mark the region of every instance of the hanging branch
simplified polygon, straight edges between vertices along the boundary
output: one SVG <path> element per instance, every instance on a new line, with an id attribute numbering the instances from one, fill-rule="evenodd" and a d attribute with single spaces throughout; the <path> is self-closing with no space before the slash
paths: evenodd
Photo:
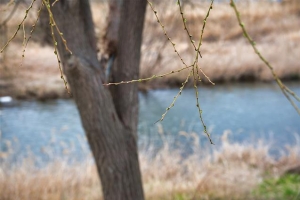
<path id="1" fill-rule="evenodd" d="M 282 82 L 279 78 L 275 72 L 274 68 L 271 65 L 263 56 L 258 49 L 257 50 L 256 44 L 252 38 L 251 38 L 246 29 L 244 24 L 241 19 L 240 14 L 238 10 L 234 1 L 235 0 L 230 0 L 230 5 L 233 9 L 235 13 L 236 17 L 244 35 L 252 47 L 254 51 L 262 61 L 270 70 L 274 79 L 281 90 L 285 96 L 291 104 L 295 109 L 300 116 L 300 110 L 298 106 L 295 103 L 292 98 L 297 101 L 300 102 L 300 97 L 298 96 L 290 89 L 284 84 Z"/>
<path id="2" fill-rule="evenodd" d="M 207 126 L 205 125 L 199 101 L 199 94 L 197 86 L 198 80 L 201 81 L 199 73 L 199 69 L 203 75 L 208 79 L 210 83 L 214 84 L 209 78 L 202 70 L 202 69 L 198 67 L 198 63 L 199 55 L 202 59 L 202 56 L 200 52 L 200 48 L 202 44 L 202 42 L 204 31 L 206 24 L 206 22 L 212 9 L 213 4 L 214 0 L 212 0 L 210 6 L 204 19 L 199 41 L 198 46 L 197 48 L 196 48 L 194 40 L 192 40 L 192 37 L 187 27 L 186 22 L 187 21 L 185 17 L 179 0 L 178 0 L 177 5 L 179 6 L 179 10 L 182 17 L 184 28 L 188 36 L 190 41 L 196 52 L 194 63 L 192 64 L 192 68 L 186 79 L 182 84 L 179 91 L 173 100 L 169 107 L 166 108 L 166 110 L 158 121 L 163 121 L 163 120 L 165 116 L 172 107 L 174 106 L 177 99 L 181 94 L 183 89 L 188 81 L 191 75 L 193 75 L 193 84 L 195 92 L 196 100 L 196 104 L 199 114 L 200 120 L 204 129 L 204 132 L 207 136 L 211 144 L 213 144 L 213 143 L 207 130 Z M 149 4 L 156 17 L 158 23 L 159 23 L 163 30 L 165 35 L 171 43 L 172 44 L 174 49 L 178 56 L 181 60 L 183 64 L 187 67 L 187 66 L 176 49 L 175 48 L 175 43 L 172 42 L 170 37 L 168 35 L 163 24 L 162 23 L 159 19 L 157 12 L 154 8 L 152 4 L 148 1 Z"/>
<path id="3" fill-rule="evenodd" d="M 12 17 L 17 9 L 19 5 L 22 0 L 20 0 L 16 2 L 12 10 L 8 16 L 7 15 L 6 19 L 4 19 L 0 25 L 0 29 L 3 25 L 4 27 L 7 23 Z"/>
<path id="4" fill-rule="evenodd" d="M 54 46 L 54 55 L 55 53 L 57 59 L 58 65 L 60 71 L 61 77 L 64 83 L 66 91 L 70 94 L 70 91 L 68 87 L 67 82 L 63 74 L 63 71 L 61 66 L 61 62 L 58 55 L 57 48 L 57 41 L 54 33 L 54 29 L 57 31 L 67 51 L 71 54 L 73 54 L 72 53 L 69 48 L 68 49 L 67 43 L 63 36 L 63 34 L 59 29 L 54 19 L 51 9 L 50 0 L 42 0 L 41 5 L 38 11 L 38 15 L 37 18 L 32 26 L 28 40 L 26 37 L 25 28 L 25 24 L 24 23 L 28 16 L 28 15 L 32 8 L 36 0 L 32 0 L 28 8 L 26 9 L 24 17 L 20 23 L 19 24 L 16 30 L 12 36 L 1 49 L 0 52 L 1 54 L 6 49 L 10 42 L 14 39 L 21 28 L 22 26 L 23 34 L 23 40 L 22 47 L 23 45 L 22 57 L 22 61 L 20 65 L 21 67 L 25 54 L 26 48 L 28 43 L 31 38 L 36 26 L 36 24 L 39 18 L 42 7 L 45 5 L 49 15 L 49 19 L 50 21 L 49 25 L 51 29 L 51 33 Z M 13 10 L 8 17 L 4 21 L 1 25 L 6 23 L 12 16 L 16 9 L 18 4 L 21 2 L 19 1 L 18 1 Z M 54 3 L 57 2 L 56 0 Z M 52 6 L 54 5 L 53 3 Z"/>
<path id="5" fill-rule="evenodd" d="M 32 9 L 32 7 L 36 0 L 32 0 L 32 1 L 27 9 L 26 9 L 24 18 L 22 20 L 20 24 L 19 24 L 17 29 L 13 35 L 6 43 L 2 48 L 0 51 L 0 53 L 3 53 L 4 50 L 9 44 L 16 36 L 21 27 L 26 19 L 30 10 Z"/>

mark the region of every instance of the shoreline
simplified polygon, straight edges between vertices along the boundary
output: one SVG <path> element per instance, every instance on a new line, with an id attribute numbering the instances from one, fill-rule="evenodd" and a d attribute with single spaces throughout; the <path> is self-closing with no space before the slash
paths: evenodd
<path id="1" fill-rule="evenodd" d="M 72 99 L 72 96 L 69 95 L 63 85 L 59 91 L 52 91 L 43 93 L 43 92 L 37 94 L 29 90 L 24 93 L 13 93 L 13 90 L 9 89 L 10 90 L 2 90 L 0 85 L 0 98 L 7 97 L 12 98 L 12 101 L 38 101 L 43 102 L 55 100 L 66 99 Z M 250 86 L 269 84 L 267 85 L 275 85 L 275 87 L 278 87 L 278 92 L 281 92 L 275 80 L 270 81 L 252 80 L 243 81 L 239 81 L 233 80 L 235 81 L 227 81 L 215 82 L 215 86 L 209 83 L 201 83 L 197 85 L 199 89 L 204 88 L 210 88 L 213 90 L 214 87 L 223 86 L 234 86 L 238 84 Z M 164 85 L 157 85 L 145 84 L 139 83 L 139 93 L 146 94 L 150 91 L 154 90 L 158 90 L 179 89 L 180 85 L 172 85 L 168 84 Z M 293 84 L 300 84 L 300 79 L 281 79 L 285 85 Z M 192 83 L 188 83 L 184 89 L 194 89 Z M 0 101 L 0 106 L 10 106 L 10 104 L 2 103 Z M 5 92 L 10 91 L 12 92 Z"/>
<path id="2" fill-rule="evenodd" d="M 232 142 L 228 139 L 228 135 L 224 132 L 222 138 L 222 142 L 218 148 L 211 146 L 208 148 L 204 146 L 193 146 L 194 154 L 183 159 L 180 151 L 171 151 L 166 144 L 153 158 L 152 152 L 147 150 L 139 152 L 139 157 L 146 199 L 174 199 L 174 196 L 184 194 L 186 198 L 180 199 L 192 199 L 193 194 L 201 199 L 207 197 L 214 199 L 274 199 L 272 198 L 263 198 L 267 195 L 285 195 L 284 190 L 278 191 L 276 187 L 268 183 L 269 188 L 269 192 L 253 193 L 255 191 L 259 191 L 259 187 L 263 184 L 265 180 L 276 179 L 290 175 L 300 176 L 293 172 L 295 166 L 299 166 L 300 161 L 299 156 L 299 145 L 294 145 L 287 148 L 288 153 L 284 154 L 277 160 L 269 154 L 269 143 L 263 142 L 259 144 L 248 144 Z M 7 152 L 0 151 L 0 157 L 3 161 L 1 166 L 3 170 L 0 170 L 0 198 L 9 199 L 59 199 L 63 196 L 68 199 L 83 199 L 87 197 L 90 199 L 101 199 L 102 195 L 100 190 L 101 184 L 98 177 L 96 167 L 93 162 L 91 155 L 86 157 L 86 160 L 76 162 L 61 159 L 54 157 L 52 162 L 42 167 L 35 166 L 34 162 L 40 160 L 32 154 L 25 158 L 18 164 L 11 168 L 8 163 L 12 145 Z M 54 156 L 49 148 L 49 156 Z M 282 186 L 288 186 L 290 183 L 286 183 Z M 71 153 L 67 147 L 65 151 Z M 292 188 L 296 192 L 298 188 Z M 295 182 L 295 186 L 300 184 Z"/>
<path id="3" fill-rule="evenodd" d="M 61 88 L 56 91 L 52 91 L 46 92 L 41 91 L 37 93 L 29 89 L 19 93 L 13 88 L 7 88 L 3 89 L 3 87 L 0 82 L 0 97 L 4 97 L 8 96 L 16 100 L 27 100 L 44 101 L 62 99 L 72 99 L 72 93 L 70 96 L 65 89 L 63 83 Z M 182 83 L 163 84 L 165 85 L 159 84 L 145 84 L 139 83 L 138 90 L 142 93 L 146 93 L 151 90 L 179 89 Z M 275 80 L 268 81 L 256 80 L 231 80 L 227 81 L 221 80 L 223 81 L 214 81 L 215 85 L 224 85 L 247 84 L 276 84 Z M 285 84 L 294 83 L 300 83 L 300 78 L 296 78 L 285 78 L 281 79 Z M 214 87 L 214 85 L 207 83 L 201 83 L 197 85 L 199 88 L 204 87 Z M 192 83 L 188 82 L 184 89 L 189 89 L 193 88 Z"/>
<path id="4" fill-rule="evenodd" d="M 197 64 L 215 84 L 251 82 L 270 82 L 274 81 L 270 71 L 257 56 L 245 39 L 236 21 L 234 14 L 229 5 L 222 3 L 215 4 L 204 32 L 201 50 L 203 57 Z M 249 33 L 257 43 L 257 47 L 271 64 L 279 78 L 286 82 L 300 80 L 300 65 L 297 58 L 300 53 L 300 4 L 260 3 L 238 4 L 244 22 Z M 66 93 L 59 71 L 52 46 L 41 45 L 41 29 L 38 25 L 26 49 L 25 56 L 22 62 L 22 32 L 18 33 L 4 54 L 0 54 L 0 96 L 11 96 L 18 99 L 38 99 L 42 100 L 62 98 L 70 98 Z M 146 16 L 141 51 L 140 78 L 145 78 L 170 72 L 184 67 L 180 60 L 166 39 L 151 10 L 148 8 Z M 194 51 L 190 46 L 190 42 L 182 28 L 181 16 L 177 12 L 176 4 L 164 3 L 158 5 L 157 10 L 170 36 L 175 43 L 178 51 L 187 64 L 193 63 Z M 188 75 L 188 69 L 163 78 L 159 78 L 139 84 L 140 91 L 145 92 L 150 89 L 156 89 L 180 87 Z M 206 13 L 209 4 L 186 5 L 186 11 L 187 24 L 192 35 L 197 35 L 201 30 L 201 23 Z M 107 13 L 107 4 L 94 2 L 92 8 L 97 38 L 101 38 Z M 8 26 L 8 36 L 13 33 L 23 13 L 21 9 Z M 31 16 L 26 22 L 29 28 L 35 16 Z M 202 75 L 202 84 L 207 85 L 211 83 Z M 99 50 L 101 49 L 102 41 L 98 41 Z M 186 87 L 192 87 L 191 83 L 187 83 Z M 96 11 L 100 9 L 104 11 L 101 13 Z"/>

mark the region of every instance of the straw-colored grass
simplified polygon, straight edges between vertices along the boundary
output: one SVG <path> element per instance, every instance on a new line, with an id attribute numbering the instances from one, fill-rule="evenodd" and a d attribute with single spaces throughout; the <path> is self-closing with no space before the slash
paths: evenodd
<path id="1" fill-rule="evenodd" d="M 227 138 L 228 132 L 224 133 L 221 144 L 216 146 L 202 147 L 197 143 L 199 140 L 195 133 L 189 133 L 181 132 L 180 134 L 194 139 L 194 153 L 183 159 L 181 149 L 173 150 L 165 143 L 164 147 L 155 154 L 150 149 L 140 151 L 140 160 L 146 199 L 181 199 L 214 199 L 259 199 L 252 192 L 263 180 L 266 177 L 278 177 L 287 169 L 300 163 L 300 144 L 287 148 L 288 152 L 280 157 L 280 159 L 274 159 L 269 153 L 270 146 L 262 141 L 257 141 L 257 144 L 242 144 L 229 142 Z M 3 160 L 0 170 L 0 199 L 7 200 L 14 200 L 19 199 L 26 200 L 39 199 L 56 200 L 60 199 L 85 200 L 93 200 L 101 198 L 101 188 L 96 169 L 94 165 L 90 162 L 90 158 L 85 162 L 71 164 L 62 160 L 51 163 L 42 168 L 35 168 L 33 164 L 34 158 L 25 159 L 22 164 L 12 167 L 8 167 Z"/>
<path id="2" fill-rule="evenodd" d="M 235 17 L 233 10 L 227 3 L 216 3 L 208 19 L 204 33 L 203 44 L 201 48 L 203 58 L 199 60 L 199 65 L 210 78 L 214 82 L 254 80 L 269 81 L 274 80 L 269 70 L 259 59 L 245 39 Z M 284 3 L 269 3 L 265 1 L 254 2 L 246 1 L 238 5 L 242 18 L 250 34 L 257 43 L 258 48 L 274 67 L 279 77 L 285 79 L 300 79 L 300 66 L 298 60 L 300 53 L 300 8 L 299 0 L 291 0 Z M 22 98 L 51 98 L 67 96 L 59 72 L 56 59 L 51 47 L 39 45 L 41 31 L 38 26 L 31 43 L 27 48 L 22 67 L 20 67 L 22 51 L 21 45 L 23 36 L 22 30 L 6 51 L 4 60 L 0 57 L 0 87 L 4 89 L 0 91 L 0 95 L 10 95 Z M 184 67 L 165 37 L 150 8 L 148 8 L 145 22 L 144 39 L 142 46 L 142 55 L 140 75 L 142 78 L 149 77 L 155 74 L 160 74 Z M 165 1 L 161 3 L 153 3 L 162 22 L 165 26 L 172 40 L 176 43 L 176 47 L 187 64 L 192 64 L 195 54 L 184 31 L 178 7 L 173 1 Z M 193 5 L 187 4 L 184 9 L 187 25 L 195 41 L 198 41 L 202 26 L 202 22 L 208 9 L 209 3 L 199 3 L 195 0 Z M 108 9 L 107 3 L 91 2 L 97 37 L 101 39 Z M 143 83 L 142 87 L 161 87 L 181 85 L 187 75 L 187 70 L 171 76 Z M 6 38 L 1 33 L 0 40 L 4 40 L 11 36 L 24 15 L 25 5 L 21 5 L 8 26 L 8 33 Z M 35 17 L 32 12 L 26 22 L 28 34 Z M 9 9 L 3 10 L 0 4 L 1 16 L 9 14 Z M 203 82 L 208 83 L 204 77 Z M 98 45 L 101 47 L 101 40 Z"/>
<path id="3" fill-rule="evenodd" d="M 235 15 L 228 4 L 220 3 L 215 3 L 208 19 L 206 27 L 204 31 L 204 40 L 201 50 L 203 57 L 199 62 L 199 65 L 208 76 L 215 82 L 224 81 L 257 80 L 268 81 L 272 80 L 272 76 L 269 70 L 258 58 L 244 37 L 241 29 L 237 23 Z M 238 5 L 242 18 L 249 33 L 257 43 L 257 47 L 266 58 L 270 61 L 279 77 L 288 79 L 299 77 L 300 73 L 300 66 L 296 58 L 300 51 L 299 45 L 300 39 L 300 17 L 299 13 L 300 9 L 299 2 L 293 1 L 293 3 L 283 4 L 262 2 L 258 3 L 243 3 Z M 144 36 L 142 65 L 141 72 L 142 77 L 149 76 L 166 72 L 179 68 L 183 66 L 164 36 L 153 15 L 152 11 L 148 9 L 146 26 Z M 158 14 L 183 58 L 189 65 L 194 60 L 195 53 L 183 28 L 181 17 L 178 12 L 178 7 L 173 2 L 169 4 L 160 4 L 157 8 Z M 202 22 L 209 6 L 207 2 L 201 4 L 187 5 L 184 9 L 188 27 L 195 41 L 198 42 L 202 27 Z M 184 81 L 188 72 L 184 72 L 164 79 L 157 79 L 153 84 L 155 85 L 180 83 Z M 203 82 L 208 82 L 204 77 Z"/>

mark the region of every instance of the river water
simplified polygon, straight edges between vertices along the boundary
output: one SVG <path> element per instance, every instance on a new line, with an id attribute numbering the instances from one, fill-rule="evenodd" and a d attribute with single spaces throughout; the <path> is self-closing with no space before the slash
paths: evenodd
<path id="1" fill-rule="evenodd" d="M 229 140 L 242 143 L 257 143 L 260 139 L 277 148 L 283 148 L 287 145 L 296 145 L 300 136 L 300 117 L 281 92 L 276 84 L 264 83 L 240 83 L 236 84 L 211 86 L 203 86 L 199 88 L 200 100 L 204 120 L 216 146 L 220 144 L 222 133 L 230 131 Z M 29 101 L 20 101 L 13 106 L 1 107 L 0 125 L 1 131 L 0 146 L 1 152 L 10 152 L 12 159 L 16 159 L 31 154 L 36 155 L 43 162 L 52 159 L 55 155 L 72 157 L 78 159 L 85 157 L 90 153 L 84 134 L 76 107 L 72 100 L 52 100 L 47 102 Z M 170 104 L 179 89 L 164 89 L 162 90 L 153 90 L 139 94 L 140 105 L 139 124 L 138 130 L 139 134 L 139 148 L 151 147 L 160 148 L 164 142 L 168 142 L 173 149 L 180 147 L 186 148 L 186 153 L 190 152 L 191 138 L 185 135 L 190 134 L 194 135 L 193 140 L 198 140 L 203 145 L 209 145 L 207 138 L 203 133 L 203 128 L 200 121 L 196 105 L 194 89 L 185 89 L 173 107 L 166 116 L 163 122 L 155 123 Z M 300 81 L 287 84 L 291 89 L 300 95 Z"/>

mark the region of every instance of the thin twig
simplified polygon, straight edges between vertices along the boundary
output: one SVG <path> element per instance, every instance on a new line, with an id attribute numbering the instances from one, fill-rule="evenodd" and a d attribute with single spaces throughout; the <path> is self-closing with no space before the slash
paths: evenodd
<path id="1" fill-rule="evenodd" d="M 157 21 L 161 27 L 163 31 L 165 36 L 167 37 L 168 41 L 172 44 L 174 51 L 180 59 L 183 64 L 187 67 L 188 66 L 184 61 L 177 50 L 175 46 L 176 44 L 172 41 L 167 32 L 164 25 L 162 23 L 158 16 L 157 12 L 154 8 L 152 3 L 148 0 L 147 1 L 156 17 Z"/>
<path id="2" fill-rule="evenodd" d="M 234 0 L 230 0 L 230 5 L 233 9 L 235 13 L 236 17 L 244 35 L 252 47 L 255 52 L 258 56 L 265 64 L 270 70 L 273 76 L 273 77 L 283 93 L 291 104 L 295 109 L 300 116 L 300 111 L 299 107 L 295 104 L 293 100 L 289 95 L 291 95 L 295 100 L 300 102 L 300 97 L 295 94 L 294 92 L 285 85 L 282 82 L 278 77 L 274 69 L 271 65 L 262 55 L 258 49 L 257 50 L 256 44 L 252 38 L 251 38 L 246 29 L 244 24 L 241 19 L 240 14 L 234 2 Z"/>
<path id="3" fill-rule="evenodd" d="M 115 85 L 126 84 L 130 83 L 139 82 L 147 81 L 151 80 L 155 78 L 162 78 L 169 75 L 180 72 L 189 68 L 193 67 L 193 65 L 188 66 L 183 68 L 177 69 L 179 70 L 174 70 L 170 72 L 168 72 L 164 74 L 158 75 L 154 75 L 150 77 L 142 79 L 132 80 L 128 81 L 124 81 L 113 83 L 114 82 L 104 84 L 102 84 L 107 86 L 111 85 Z"/>
<path id="4" fill-rule="evenodd" d="M 54 53 L 56 56 L 58 62 L 59 72 L 60 70 L 61 79 L 63 80 L 65 87 L 65 88 L 69 95 L 70 95 L 70 91 L 68 87 L 67 82 L 63 74 L 63 72 L 60 59 L 58 53 L 57 47 L 57 43 L 56 38 L 54 32 L 54 28 L 52 27 L 56 26 L 57 27 L 54 20 L 53 15 L 50 8 L 50 4 L 49 0 L 43 0 L 43 2 L 45 5 L 47 9 L 49 16 L 50 23 L 49 24 L 51 30 L 51 34 L 54 46 Z M 68 46 L 67 48 L 66 43 L 64 43 L 67 50 L 68 50 Z"/>
<path id="5" fill-rule="evenodd" d="M 14 6 L 14 7 L 10 13 L 7 17 L 8 18 L 4 19 L 0 25 L 0 27 L 5 26 L 7 22 L 11 19 L 18 7 L 21 1 L 22 0 L 20 0 L 16 2 Z"/>
<path id="6" fill-rule="evenodd" d="M 32 1 L 28 8 L 26 9 L 24 18 L 22 20 L 20 24 L 19 24 L 17 29 L 13 35 L 2 48 L 0 51 L 1 54 L 4 50 L 15 37 L 20 29 L 22 25 L 26 19 L 28 15 L 29 12 L 33 6 L 33 5 L 36 0 L 32 0 Z"/>
<path id="7" fill-rule="evenodd" d="M 182 85 L 179 90 L 179 91 L 175 97 L 174 96 L 172 103 L 168 106 L 170 107 L 167 107 L 165 112 L 164 112 L 159 120 L 154 123 L 156 123 L 160 121 L 163 121 L 164 119 L 164 118 L 170 109 L 174 106 L 177 99 L 182 93 L 183 90 L 191 75 L 193 70 L 193 68 L 192 68 L 189 73 L 185 80 L 182 84 Z"/>
<path id="8" fill-rule="evenodd" d="M 197 49 L 194 43 L 196 42 L 192 39 L 192 35 L 190 33 L 188 28 L 187 27 L 187 23 L 186 25 L 187 20 L 184 16 L 183 9 L 181 5 L 181 4 L 180 0 L 177 0 L 177 4 L 179 7 L 180 12 L 182 19 L 184 27 L 184 29 L 186 32 L 190 41 L 193 46 L 195 51 L 199 53 L 200 57 L 202 58 L 201 52 Z"/>
<path id="9" fill-rule="evenodd" d="M 29 42 L 32 37 L 32 35 L 35 29 L 37 23 L 39 19 L 41 10 L 43 6 L 43 5 L 42 1 L 39 9 L 37 13 L 38 13 L 37 16 L 36 20 L 32 26 L 32 28 L 30 32 L 29 36 L 24 46 L 23 45 L 22 60 L 20 66 L 22 66 L 24 57 L 25 57 L 25 54 L 26 48 Z"/>

